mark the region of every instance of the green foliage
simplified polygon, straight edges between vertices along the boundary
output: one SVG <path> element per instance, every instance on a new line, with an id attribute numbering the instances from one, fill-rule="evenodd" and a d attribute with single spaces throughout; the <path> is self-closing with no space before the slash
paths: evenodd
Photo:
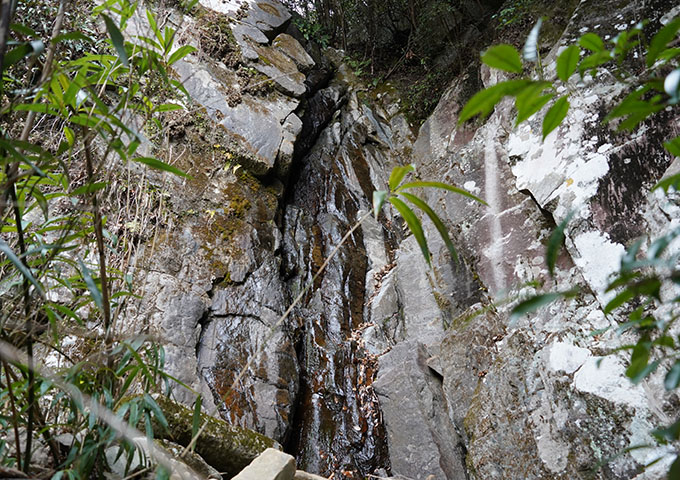
<path id="1" fill-rule="evenodd" d="M 367 68 L 371 66 L 371 60 L 367 58 L 361 59 L 356 59 L 349 56 L 345 56 L 344 60 L 351 69 L 356 76 L 359 77 L 365 76 L 368 72 L 367 73 Z"/>
<path id="2" fill-rule="evenodd" d="M 577 291 L 573 290 L 562 292 L 551 292 L 535 295 L 519 302 L 514 308 L 510 317 L 510 321 L 516 320 L 524 315 L 535 311 L 554 302 L 559 299 L 572 297 L 576 295 Z"/>
<path id="3" fill-rule="evenodd" d="M 482 54 L 481 58 L 484 63 L 494 68 L 513 73 L 522 73 L 523 67 L 520 55 L 514 47 L 510 45 L 497 45 L 489 48 Z"/>
<path id="4" fill-rule="evenodd" d="M 95 7 L 82 0 L 77 15 L 67 10 L 65 1 L 53 12 L 48 2 L 22 2 L 10 35 L 2 71 L 0 119 L 0 152 L 4 167 L 0 173 L 0 292 L 0 423 L 4 431 L 26 431 L 26 441 L 0 444 L 0 465 L 15 466 L 32 475 L 32 445 L 39 433 L 51 447 L 54 479 L 101 477 L 106 467 L 104 449 L 117 444 L 127 459 L 138 449 L 103 412 L 107 410 L 134 427 L 142 427 L 151 438 L 150 424 L 168 425 L 150 392 L 168 391 L 171 379 L 164 373 L 165 353 L 145 337 L 123 339 L 116 331 L 117 316 L 125 311 L 127 301 L 135 296 L 126 260 L 132 237 L 116 232 L 104 213 L 103 200 L 124 182 L 118 177 L 129 162 L 175 175 L 186 176 L 180 169 L 160 159 L 136 154 L 144 139 L 129 120 L 137 118 L 144 132 L 145 124 L 159 124 L 164 114 L 183 108 L 187 93 L 171 72 L 172 65 L 195 50 L 192 46 L 175 46 L 175 29 L 159 26 L 151 12 L 146 12 L 151 34 L 126 38 L 127 23 L 137 13 L 138 1 L 109 0 Z M 53 372 L 37 367 L 33 357 L 38 353 L 57 358 L 57 370 Z M 73 441 L 64 454 L 56 443 L 55 435 L 69 433 Z M 38 28 L 47 17 L 55 22 L 51 39 L 46 38 L 46 28 Z M 93 25 L 100 20 L 107 34 L 99 35 Z M 33 71 L 36 57 L 40 59 L 41 70 Z M 19 360 L 15 353 L 21 349 L 26 353 Z"/>
<path id="5" fill-rule="evenodd" d="M 530 9 L 537 0 L 515 0 L 511 2 L 506 2 L 505 6 L 498 13 L 494 14 L 492 18 L 497 19 L 502 26 L 508 26 L 516 23 L 523 19 L 528 14 Z"/>
<path id="6" fill-rule="evenodd" d="M 428 265 L 431 266 L 431 256 L 422 225 L 420 220 L 413 211 L 400 197 L 408 201 L 424 213 L 432 222 L 445 243 L 453 260 L 457 261 L 458 257 L 446 227 L 434 210 L 423 200 L 408 190 L 425 188 L 434 189 L 440 189 L 462 195 L 483 205 L 488 205 L 481 199 L 461 188 L 441 182 L 431 181 L 415 181 L 403 183 L 408 174 L 415 172 L 415 165 L 411 164 L 404 166 L 398 166 L 393 169 L 388 180 L 389 191 L 377 191 L 373 193 L 373 214 L 377 218 L 385 202 L 389 201 L 395 208 L 405 221 L 408 228 L 414 236 Z"/>
<path id="7" fill-rule="evenodd" d="M 549 239 L 546 251 L 546 262 L 550 275 L 553 276 L 560 248 L 563 244 L 565 239 L 565 230 L 575 213 L 575 211 L 571 211 L 565 218 L 554 230 Z"/>
<path id="8" fill-rule="evenodd" d="M 317 13 L 314 11 L 305 16 L 295 16 L 293 22 L 305 39 L 309 42 L 314 42 L 324 49 L 329 47 L 330 37 L 325 28 L 320 21 Z"/>
<path id="9" fill-rule="evenodd" d="M 485 118 L 504 97 L 514 97 L 518 124 L 527 120 L 556 98 L 559 87 L 568 92 L 557 98 L 547 110 L 542 123 L 543 139 L 563 123 L 570 107 L 568 98 L 577 90 L 569 81 L 577 72 L 581 79 L 590 74 L 594 76 L 604 67 L 629 89 L 629 93 L 605 116 L 604 122 L 615 123 L 618 130 L 633 130 L 650 117 L 677 104 L 680 99 L 680 70 L 677 65 L 680 51 L 675 45 L 680 27 L 680 18 L 676 18 L 656 33 L 649 42 L 643 64 L 637 67 L 645 73 L 637 77 L 629 73 L 630 64 L 636 62 L 631 52 L 644 43 L 642 22 L 606 41 L 593 32 L 585 33 L 556 57 L 556 79 L 545 79 L 536 46 L 540 21 L 528 37 L 523 54 L 524 61 L 537 62 L 535 67 L 519 63 L 520 53 L 507 45 L 492 46 L 480 59 L 489 66 L 516 75 L 476 94 L 465 106 L 459 115 L 459 124 L 477 116 Z M 635 385 L 661 369 L 664 374 L 664 387 L 670 391 L 680 387 L 680 338 L 675 327 L 679 316 L 680 297 L 677 292 L 680 285 L 679 252 L 672 244 L 680 237 L 680 227 L 650 242 L 646 252 L 642 251 L 643 239 L 628 248 L 615 275 L 610 279 L 606 292 L 611 297 L 604 309 L 605 315 L 615 315 L 628 319 L 617 327 L 618 333 L 635 332 L 637 341 L 618 349 L 629 352 L 628 366 L 625 374 Z M 578 287 L 532 295 L 517 303 L 511 312 L 511 320 L 534 312 L 558 300 L 575 296 L 580 292 Z M 555 229 L 548 242 L 546 256 L 549 273 L 553 276 L 558 254 L 565 237 L 565 231 L 573 215 L 572 211 Z M 665 443 L 680 440 L 680 419 L 670 426 L 658 429 L 653 432 L 658 441 Z M 674 175 L 658 183 L 654 188 L 665 191 L 680 189 L 680 175 Z M 665 147 L 673 156 L 680 156 L 680 136 L 663 143 Z M 680 478 L 680 456 L 670 467 L 669 478 Z"/>
<path id="10" fill-rule="evenodd" d="M 646 60 L 647 67 L 651 72 L 640 80 L 628 73 L 623 67 L 625 61 L 630 60 L 632 50 L 641 43 L 644 24 L 641 23 L 609 40 L 607 45 L 596 33 L 588 32 L 581 36 L 575 44 L 570 45 L 558 56 L 556 64 L 557 78 L 551 81 L 544 78 L 537 47 L 541 21 L 540 19 L 527 38 L 522 57 L 511 45 L 500 45 L 489 48 L 481 57 L 482 62 L 493 68 L 516 74 L 529 73 L 523 77 L 503 81 L 479 92 L 468 101 L 458 118 L 460 124 L 478 115 L 484 118 L 490 114 L 498 103 L 507 96 L 514 97 L 517 114 L 516 124 L 523 122 L 542 109 L 556 97 L 558 89 L 563 85 L 568 92 L 551 105 L 544 116 L 542 127 L 543 140 L 558 127 L 566 117 L 570 106 L 568 98 L 575 90 L 568 80 L 578 71 L 581 78 L 588 74 L 594 75 L 604 65 L 621 81 L 629 84 L 632 90 L 610 113 L 604 120 L 608 122 L 618 121 L 618 130 L 632 130 L 652 115 L 677 102 L 678 87 L 680 83 L 680 74 L 671 73 L 662 80 L 669 66 L 680 54 L 680 49 L 670 46 L 680 28 L 680 22 L 675 20 L 659 31 L 651 40 Z M 530 63 L 537 62 L 535 67 L 521 64 L 521 58 Z"/>

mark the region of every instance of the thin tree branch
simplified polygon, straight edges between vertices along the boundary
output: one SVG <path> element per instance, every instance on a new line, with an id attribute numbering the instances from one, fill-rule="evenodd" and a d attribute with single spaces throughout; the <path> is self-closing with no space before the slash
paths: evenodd
<path id="1" fill-rule="evenodd" d="M 52 32 L 49 46 L 47 50 L 46 59 L 43 68 L 40 80 L 41 86 L 48 79 L 52 72 L 53 62 L 57 44 L 54 40 L 60 33 L 62 28 L 65 15 L 65 7 L 68 0 L 60 0 L 59 7 Z M 33 128 L 37 114 L 35 111 L 29 111 L 20 138 L 23 142 L 27 141 L 30 133 Z M 8 190 L 8 186 L 13 185 L 16 181 L 19 170 L 19 162 L 13 162 L 8 169 L 6 183 L 3 189 L 6 193 Z M 9 198 L 4 194 L 0 199 L 0 218 L 3 218 Z M 4 3 L 9 0 L 2 0 L 4 9 Z"/>

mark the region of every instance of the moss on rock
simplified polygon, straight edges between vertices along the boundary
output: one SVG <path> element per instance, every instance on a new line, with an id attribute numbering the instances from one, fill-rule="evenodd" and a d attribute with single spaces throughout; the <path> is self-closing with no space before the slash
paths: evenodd
<path id="1" fill-rule="evenodd" d="M 195 451 L 210 465 L 221 472 L 225 478 L 230 478 L 236 475 L 261 453 L 268 448 L 275 448 L 280 450 L 281 446 L 275 441 L 263 435 L 245 428 L 228 424 L 224 421 L 201 413 L 201 425 L 206 425 L 205 429 L 198 438 L 195 444 Z M 163 429 L 159 424 L 154 424 L 154 436 L 171 440 L 183 446 L 188 446 L 192 438 L 193 410 L 160 395 L 156 400 L 168 421 L 168 430 Z"/>

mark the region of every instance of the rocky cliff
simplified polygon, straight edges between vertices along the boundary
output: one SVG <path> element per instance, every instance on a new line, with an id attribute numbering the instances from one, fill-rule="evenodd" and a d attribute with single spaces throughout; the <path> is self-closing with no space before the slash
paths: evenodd
<path id="1" fill-rule="evenodd" d="M 164 338 L 170 372 L 195 391 L 177 388 L 176 394 L 188 404 L 201 391 L 210 408 L 231 423 L 247 426 L 278 440 L 309 472 L 360 479 L 369 474 L 402 476 L 415 479 L 581 478 L 605 459 L 615 458 L 597 471 L 597 479 L 661 478 L 672 454 L 644 473 L 641 466 L 670 451 L 661 445 L 616 455 L 630 446 L 654 443 L 648 432 L 677 414 L 677 397 L 664 394 L 657 378 L 634 387 L 624 375 L 624 356 L 604 354 L 627 341 L 612 331 L 594 336 L 590 334 L 620 320 L 602 313 L 607 276 L 614 271 L 625 248 L 642 234 L 653 236 L 679 223 L 677 198 L 647 192 L 674 165 L 659 141 L 677 133 L 677 118 L 670 114 L 624 138 L 600 122 L 622 87 L 606 72 L 577 86 L 568 120 L 542 143 L 537 119 L 515 128 L 511 103 L 501 103 L 485 123 L 456 127 L 459 110 L 476 88 L 500 80 L 485 68 L 470 68 L 450 85 L 434 113 L 416 133 L 400 108 L 400 94 L 387 85 L 369 92 L 343 63 L 341 52 L 305 50 L 288 11 L 274 0 L 242 2 L 203 0 L 192 15 L 169 9 L 168 18 L 199 51 L 182 60 L 175 71 L 193 98 L 192 113 L 177 116 L 168 126 L 176 163 L 191 175 L 191 180 L 164 179 L 171 203 L 168 225 L 138 254 L 137 275 L 145 294 L 133 313 L 145 327 Z M 279 319 L 354 224 L 370 211 L 372 191 L 385 189 L 392 167 L 413 162 L 420 178 L 443 180 L 463 187 L 487 200 L 488 208 L 459 195 L 425 193 L 452 233 L 462 258 L 454 262 L 433 226 L 424 222 L 434 256 L 430 270 L 399 216 L 387 210 L 376 220 L 369 216 L 349 238 L 282 325 Z M 670 19 L 668 2 L 582 1 L 569 13 L 567 26 L 554 43 L 542 45 L 549 76 L 560 48 L 587 30 L 606 38 L 646 17 L 658 25 Z M 510 323 L 508 299 L 532 290 L 528 283 L 587 285 L 586 293 Z M 567 231 L 566 252 L 559 259 L 556 280 L 548 275 L 544 255 L 547 235 L 571 211 L 577 212 Z"/>

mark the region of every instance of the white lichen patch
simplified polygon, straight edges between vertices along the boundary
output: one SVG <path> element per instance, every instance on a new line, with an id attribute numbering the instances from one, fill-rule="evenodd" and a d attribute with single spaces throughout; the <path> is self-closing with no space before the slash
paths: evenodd
<path id="1" fill-rule="evenodd" d="M 468 191 L 472 193 L 477 194 L 481 191 L 479 187 L 478 188 L 475 181 L 468 181 L 464 183 L 463 188 Z"/>
<path id="2" fill-rule="evenodd" d="M 220 13 L 227 14 L 232 14 L 236 12 L 241 6 L 243 2 L 239 0 L 200 0 L 200 4 L 210 9 Z"/>
<path id="3" fill-rule="evenodd" d="M 591 353 L 588 349 L 575 346 L 569 343 L 561 342 L 554 342 L 549 348 L 548 362 L 550 370 L 557 372 L 563 372 L 568 374 L 572 374 L 582 366 L 591 355 Z"/>
<path id="4" fill-rule="evenodd" d="M 642 387 L 632 385 L 629 378 L 625 376 L 625 366 L 620 358 L 613 355 L 602 357 L 589 357 L 574 376 L 574 387 L 579 391 L 592 394 L 614 403 L 642 409 L 646 409 L 648 402 Z"/>
<path id="5" fill-rule="evenodd" d="M 605 303 L 614 296 L 613 292 L 605 293 L 611 274 L 618 270 L 621 258 L 625 252 L 625 246 L 611 241 L 608 234 L 597 231 L 589 231 L 575 236 L 572 241 L 576 251 L 572 258 L 581 271 L 585 279 L 601 301 Z"/>

